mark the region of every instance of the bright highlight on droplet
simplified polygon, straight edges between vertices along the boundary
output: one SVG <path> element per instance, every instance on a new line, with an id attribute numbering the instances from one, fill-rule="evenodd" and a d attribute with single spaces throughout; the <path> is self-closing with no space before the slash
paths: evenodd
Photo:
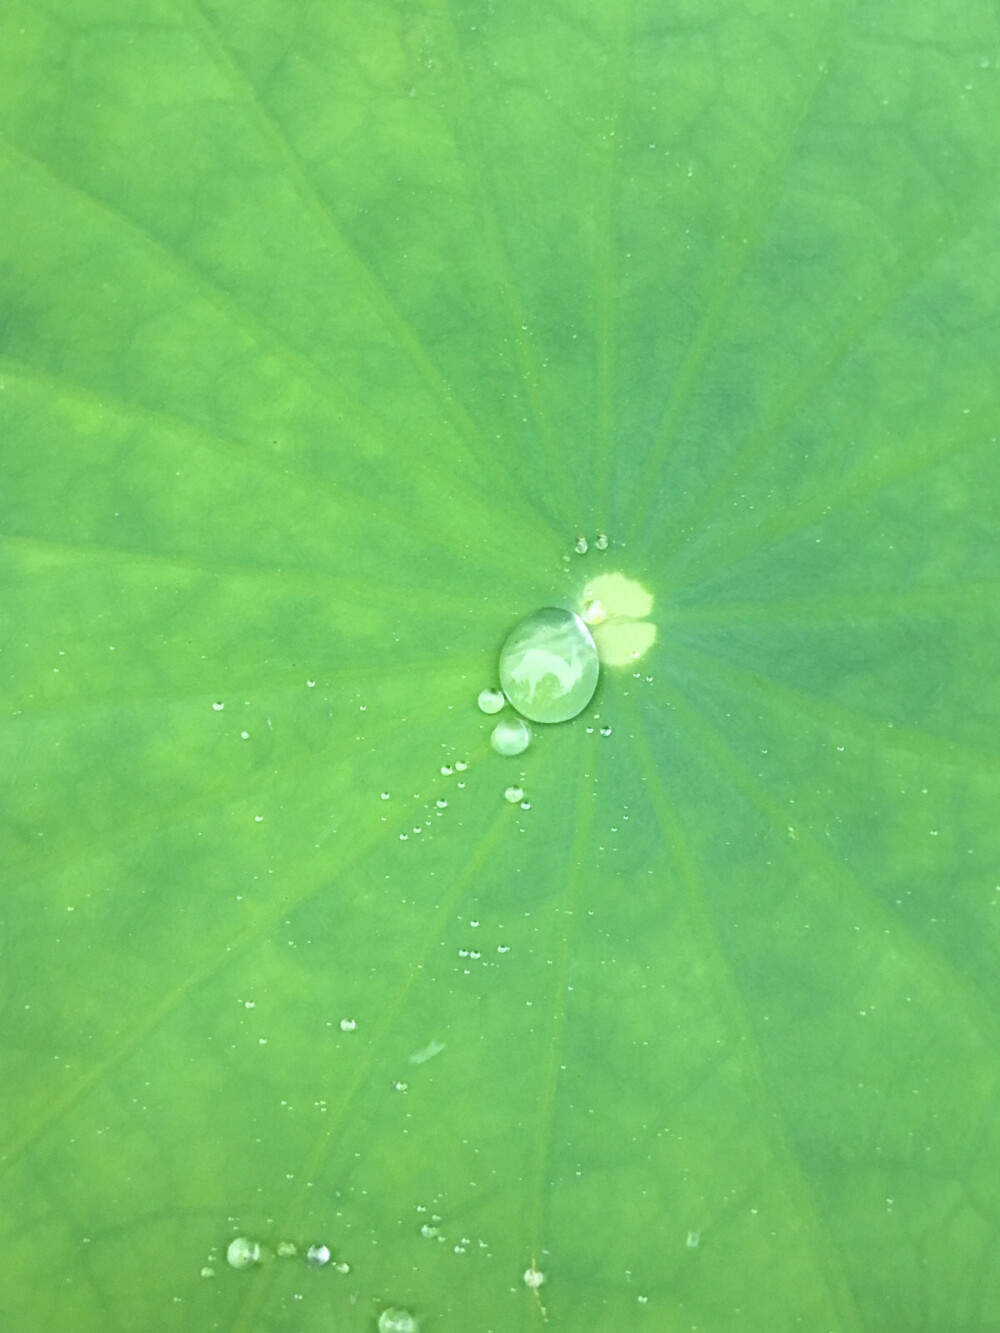
<path id="1" fill-rule="evenodd" d="M 594 640 L 580 616 L 563 608 L 545 607 L 518 623 L 505 642 L 500 654 L 499 673 L 503 692 L 518 712 L 532 721 L 549 724 L 565 721 L 578 715 L 593 698 L 599 675 L 599 659 Z"/>
<path id="2" fill-rule="evenodd" d="M 498 722 L 491 735 L 491 747 L 499 754 L 505 756 L 515 756 L 524 752 L 530 743 L 531 733 L 525 722 L 520 718 L 507 717 Z"/>
<path id="3" fill-rule="evenodd" d="M 499 690 L 487 688 L 479 692 L 477 703 L 480 710 L 486 714 L 495 714 L 503 708 L 506 702 L 504 694 Z"/>
<path id="4" fill-rule="evenodd" d="M 591 625 L 593 638 L 601 665 L 614 667 L 632 664 L 645 654 L 656 640 L 656 625 L 647 619 L 653 608 L 653 597 L 642 585 L 620 573 L 601 574 L 586 585 L 580 601 L 581 614 Z M 598 618 L 594 618 L 595 608 L 599 608 Z"/>

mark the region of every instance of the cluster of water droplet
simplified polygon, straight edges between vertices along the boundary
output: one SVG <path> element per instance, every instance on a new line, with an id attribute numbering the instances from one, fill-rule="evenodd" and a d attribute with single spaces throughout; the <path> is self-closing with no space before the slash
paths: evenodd
<path id="1" fill-rule="evenodd" d="M 490 737 L 491 746 L 498 754 L 509 757 L 524 753 L 532 739 L 528 721 L 547 725 L 569 720 L 587 708 L 595 692 L 599 675 L 599 661 L 594 641 L 583 618 L 572 611 L 556 607 L 543 607 L 517 624 L 506 639 L 500 653 L 498 671 L 501 689 L 483 688 L 478 697 L 478 707 L 489 716 L 500 712 L 509 701 L 516 715 L 499 718 Z"/>
<path id="2" fill-rule="evenodd" d="M 246 1236 L 238 1236 L 229 1243 L 226 1253 L 226 1260 L 230 1267 L 239 1270 L 251 1268 L 263 1262 L 267 1256 L 260 1243 Z M 330 1247 L 322 1243 L 313 1243 L 305 1252 L 305 1261 L 310 1267 L 319 1268 L 329 1265 L 333 1257 Z M 295 1258 L 299 1253 L 299 1247 L 292 1241 L 282 1240 L 274 1247 L 277 1258 Z M 335 1272 L 346 1274 L 350 1272 L 350 1266 L 345 1262 L 335 1262 L 332 1266 Z M 202 1276 L 214 1276 L 214 1269 L 207 1265 L 202 1271 Z"/>
<path id="3" fill-rule="evenodd" d="M 579 534 L 573 548 L 576 553 L 582 555 L 587 553 L 589 549 L 589 543 L 585 535 Z M 608 550 L 609 540 L 606 534 L 602 532 L 597 534 L 594 540 L 594 548 L 600 551 Z"/>

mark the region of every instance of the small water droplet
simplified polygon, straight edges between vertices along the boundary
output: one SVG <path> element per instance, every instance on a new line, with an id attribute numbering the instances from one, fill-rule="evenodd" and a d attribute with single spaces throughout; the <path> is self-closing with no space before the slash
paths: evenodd
<path id="1" fill-rule="evenodd" d="M 390 791 L 383 791 L 380 795 L 380 799 L 385 801 L 390 799 Z"/>
<path id="2" fill-rule="evenodd" d="M 600 734 L 606 737 L 612 735 L 612 729 L 610 725 L 600 727 Z"/>
<path id="3" fill-rule="evenodd" d="M 276 1247 L 276 1253 L 279 1258 L 287 1258 L 294 1257 L 297 1253 L 297 1246 L 292 1241 L 280 1241 Z"/>
<path id="4" fill-rule="evenodd" d="M 339 1025 L 342 1031 L 349 1032 L 356 1030 L 357 1025 L 356 1020 L 344 1018 L 340 1020 L 340 1024 Z"/>
<path id="5" fill-rule="evenodd" d="M 545 1274 L 533 1267 L 529 1267 L 523 1274 L 523 1280 L 528 1287 L 533 1290 L 537 1290 L 546 1280 Z"/>
<path id="6" fill-rule="evenodd" d="M 440 771 L 443 776 L 451 776 L 454 772 L 454 768 L 451 766 L 446 764 L 441 766 Z"/>
<path id="7" fill-rule="evenodd" d="M 530 729 L 521 718 L 507 717 L 498 722 L 491 735 L 491 746 L 499 754 L 505 756 L 513 756 L 521 754 L 528 747 L 531 737 Z"/>
<path id="8" fill-rule="evenodd" d="M 509 786 L 504 793 L 505 799 L 512 804 L 516 804 L 522 801 L 524 797 L 524 793 L 522 788 L 515 786 Z"/>
<path id="9" fill-rule="evenodd" d="M 418 1323 L 414 1316 L 404 1309 L 389 1308 L 382 1311 L 378 1320 L 378 1333 L 417 1333 Z"/>
<path id="10" fill-rule="evenodd" d="M 456 772 L 465 772 L 468 768 L 468 763 L 464 761 L 455 761 L 454 767 Z"/>
<path id="11" fill-rule="evenodd" d="M 522 800 L 520 803 L 520 808 L 523 810 L 528 810 L 532 807 L 530 801 L 526 800 Z"/>
<path id="12" fill-rule="evenodd" d="M 574 550 L 579 554 L 585 554 L 588 550 L 588 543 L 586 537 L 581 534 L 574 545 Z"/>
<path id="13" fill-rule="evenodd" d="M 331 1260 L 331 1252 L 328 1246 L 324 1244 L 314 1244 L 309 1247 L 306 1256 L 307 1261 L 311 1266 L 318 1267 L 325 1266 Z"/>
<path id="14" fill-rule="evenodd" d="M 503 708 L 506 702 L 505 695 L 499 690 L 486 688 L 480 691 L 477 701 L 479 709 L 486 714 L 495 714 Z"/>
<path id="15" fill-rule="evenodd" d="M 240 1236 L 231 1241 L 227 1249 L 227 1261 L 232 1268 L 243 1269 L 251 1267 L 258 1263 L 261 1258 L 260 1245 L 246 1237 Z"/>
<path id="16" fill-rule="evenodd" d="M 448 807 L 448 801 L 442 798 L 438 798 L 435 803 L 436 807 L 443 810 Z"/>
<path id="17" fill-rule="evenodd" d="M 595 540 L 595 548 L 602 551 L 607 550 L 609 543 L 607 535 L 603 533 L 599 533 Z"/>
<path id="18" fill-rule="evenodd" d="M 222 711 L 224 708 L 224 703 L 220 701 L 217 701 L 212 704 L 213 711 Z"/>

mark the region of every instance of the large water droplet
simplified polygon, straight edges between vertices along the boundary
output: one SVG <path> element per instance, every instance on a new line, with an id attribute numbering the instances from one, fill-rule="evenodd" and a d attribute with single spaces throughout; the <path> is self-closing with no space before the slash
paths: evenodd
<path id="1" fill-rule="evenodd" d="M 491 735 L 491 745 L 498 754 L 505 756 L 515 756 L 524 752 L 530 743 L 531 733 L 525 722 L 520 718 L 506 717 L 496 724 Z"/>
<path id="2" fill-rule="evenodd" d="M 501 650 L 499 666 L 500 681 L 507 698 L 522 715 L 536 722 L 557 723 L 577 716 L 589 703 L 596 689 L 599 673 L 598 653 L 593 638 L 580 616 L 561 608 L 547 607 L 539 610 L 518 624 L 508 637 Z"/>
<path id="3" fill-rule="evenodd" d="M 418 1321 L 407 1310 L 390 1308 L 382 1311 L 378 1320 L 378 1327 L 379 1333 L 417 1333 L 418 1327 Z"/>
<path id="4" fill-rule="evenodd" d="M 227 1249 L 227 1261 L 231 1267 L 239 1269 L 249 1268 L 261 1261 L 261 1247 L 254 1241 L 246 1237 L 240 1236 L 231 1241 Z"/>

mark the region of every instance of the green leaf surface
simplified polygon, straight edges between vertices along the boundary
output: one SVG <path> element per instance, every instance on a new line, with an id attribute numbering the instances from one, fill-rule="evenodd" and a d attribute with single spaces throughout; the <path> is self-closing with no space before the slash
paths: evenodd
<path id="1" fill-rule="evenodd" d="M 0 1024 L 0 1322 L 15 1333 L 372 1332 L 386 1307 L 409 1310 L 425 1333 L 1000 1330 L 998 553 L 1000 22 L 993 0 L 745 0 L 508 0 L 347 0 L 10 0 L 0 11 L 0 490 L 3 1018 Z M 543 605 L 580 607 L 589 581 L 616 572 L 648 590 L 656 642 L 637 659 L 604 667 L 594 702 L 579 719 L 535 731 L 524 756 L 500 758 L 476 701 L 514 624 Z M 262 1263 L 237 1272 L 225 1252 L 237 1234 L 262 1245 Z M 309 1266 L 309 1244 L 329 1244 L 335 1263 Z"/>

